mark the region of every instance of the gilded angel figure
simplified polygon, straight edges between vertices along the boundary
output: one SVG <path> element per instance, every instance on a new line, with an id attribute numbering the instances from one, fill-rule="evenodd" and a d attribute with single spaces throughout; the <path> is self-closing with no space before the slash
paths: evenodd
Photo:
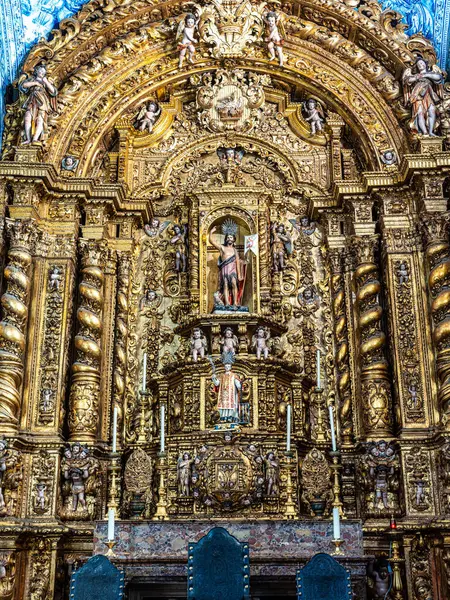
<path id="1" fill-rule="evenodd" d="M 177 30 L 176 39 L 178 43 L 179 57 L 179 68 L 182 68 L 186 53 L 188 53 L 188 61 L 194 64 L 195 46 L 198 42 L 195 33 L 198 27 L 199 19 L 192 13 L 188 13 L 180 23 Z"/>
<path id="2" fill-rule="evenodd" d="M 144 131 L 148 131 L 148 133 L 152 133 L 155 124 L 157 120 L 161 113 L 161 109 L 157 103 L 153 101 L 150 101 L 141 108 L 135 120 L 134 124 L 135 128 L 142 132 Z"/>
<path id="3" fill-rule="evenodd" d="M 410 126 L 412 130 L 422 135 L 435 136 L 434 130 L 436 126 L 437 112 L 436 105 L 442 101 L 443 97 L 443 78 L 442 73 L 437 66 L 430 67 L 425 59 L 420 57 L 416 60 L 415 67 L 406 69 L 403 75 L 404 97 L 405 105 L 412 108 L 412 117 L 410 122 Z"/>
<path id="4" fill-rule="evenodd" d="M 266 35 L 264 40 L 267 44 L 270 56 L 269 60 L 271 61 L 276 59 L 276 54 L 278 57 L 279 65 L 283 67 L 284 60 L 284 56 L 282 47 L 284 42 L 280 32 L 281 26 L 281 17 L 275 11 L 271 11 L 267 13 L 263 17 L 266 27 Z"/>

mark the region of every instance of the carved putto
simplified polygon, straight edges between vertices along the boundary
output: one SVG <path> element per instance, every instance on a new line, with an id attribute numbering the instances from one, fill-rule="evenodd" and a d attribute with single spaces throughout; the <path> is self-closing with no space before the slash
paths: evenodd
<path id="1" fill-rule="evenodd" d="M 197 16 L 189 12 L 180 23 L 177 31 L 176 38 L 178 43 L 179 57 L 179 69 L 183 68 L 183 63 L 187 53 L 188 55 L 188 61 L 194 64 L 195 46 L 199 42 L 195 36 L 195 34 L 198 28 L 198 24 L 199 20 Z"/>
<path id="2" fill-rule="evenodd" d="M 259 326 L 256 331 L 252 338 L 252 347 L 256 354 L 257 359 L 259 360 L 262 358 L 267 359 L 270 351 L 268 342 L 270 338 L 270 331 L 267 327 Z"/>
<path id="3" fill-rule="evenodd" d="M 222 336 L 220 339 L 221 348 L 222 356 L 225 356 L 227 354 L 235 355 L 239 348 L 239 342 L 237 337 L 234 333 L 232 327 L 227 327 L 224 331 Z"/>
<path id="4" fill-rule="evenodd" d="M 264 103 L 265 97 L 263 86 L 270 84 L 270 76 L 251 74 L 238 69 L 231 71 L 220 69 L 214 74 L 206 73 L 201 77 L 200 82 L 191 82 L 199 85 L 196 96 L 199 123 L 208 130 L 214 132 L 234 131 L 243 133 L 251 131 L 262 117 L 262 111 L 260 110 Z"/>
<path id="5" fill-rule="evenodd" d="M 313 98 L 309 98 L 303 105 L 303 111 L 305 116 L 305 120 L 310 126 L 311 135 L 315 135 L 318 133 L 322 132 L 325 118 L 321 104 L 317 100 Z"/>
<path id="6" fill-rule="evenodd" d="M 366 509 L 369 514 L 378 514 L 382 513 L 388 515 L 396 513 L 399 507 L 397 494 L 399 482 L 398 480 L 399 460 L 395 444 L 382 440 L 368 445 L 366 454 L 361 465 L 361 475 L 363 484 L 366 490 Z"/>
<path id="7" fill-rule="evenodd" d="M 193 329 L 192 334 L 190 339 L 191 355 L 194 362 L 197 362 L 199 358 L 204 360 L 207 349 L 207 341 L 206 337 L 201 329 L 197 327 Z"/>
<path id="8" fill-rule="evenodd" d="M 157 103 L 153 101 L 151 101 L 141 107 L 135 119 L 134 123 L 134 127 L 138 130 L 142 132 L 147 131 L 148 133 L 152 133 L 155 124 L 159 117 L 161 113 L 161 109 Z"/>
<path id="9" fill-rule="evenodd" d="M 98 490 L 100 483 L 100 465 L 98 460 L 92 456 L 88 447 L 84 447 L 77 442 L 65 448 L 63 458 L 61 462 L 61 469 L 63 481 L 63 505 L 61 509 L 61 516 L 68 520 L 92 520 L 95 516 L 95 508 Z"/>
<path id="10" fill-rule="evenodd" d="M 0 438 L 0 517 L 9 516 L 15 516 L 17 504 L 19 496 L 19 490 L 22 479 L 22 475 L 23 467 L 20 453 L 16 449 L 9 448 L 7 440 Z"/>
<path id="11" fill-rule="evenodd" d="M 278 56 L 279 65 L 283 66 L 284 59 L 283 48 L 283 39 L 280 32 L 281 26 L 281 20 L 280 15 L 273 11 L 270 11 L 264 15 L 264 20 L 266 27 L 266 35 L 265 40 L 270 56 L 269 60 L 272 61 Z"/>

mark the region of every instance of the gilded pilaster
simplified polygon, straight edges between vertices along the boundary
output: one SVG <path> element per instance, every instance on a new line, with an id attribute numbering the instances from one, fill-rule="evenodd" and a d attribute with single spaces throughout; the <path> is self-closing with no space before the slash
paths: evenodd
<path id="1" fill-rule="evenodd" d="M 195 313 L 199 311 L 199 297 L 200 293 L 199 282 L 199 271 L 200 267 L 199 262 L 199 213 L 198 202 L 195 198 L 192 202 L 190 210 L 190 223 L 194 225 L 192 235 L 190 239 L 189 250 L 190 283 L 191 310 Z"/>
<path id="2" fill-rule="evenodd" d="M 450 248 L 448 237 L 450 213 L 443 214 L 429 214 L 423 215 L 422 220 L 425 232 L 426 256 L 428 264 L 428 287 L 430 296 L 432 323 L 433 321 L 433 340 L 436 353 L 436 366 L 438 381 L 438 403 L 442 421 L 446 428 L 450 428 L 450 290 Z"/>
<path id="3" fill-rule="evenodd" d="M 386 336 L 382 329 L 383 310 L 381 304 L 381 285 L 376 256 L 379 242 L 378 235 L 367 235 L 365 236 L 355 236 L 352 241 L 356 257 L 355 282 L 356 286 L 356 301 L 358 325 L 360 371 L 361 383 L 361 393 L 364 429 L 367 436 L 374 437 L 382 437 L 391 435 L 393 427 L 392 418 L 392 403 L 387 361 L 385 356 Z"/>
<path id="4" fill-rule="evenodd" d="M 95 442 L 99 423 L 100 389 L 101 342 L 102 324 L 104 273 L 106 254 L 105 242 L 81 239 L 79 245 L 81 256 L 81 280 L 79 286 L 79 303 L 77 312 L 78 332 L 75 338 L 75 347 L 76 357 L 72 367 L 72 378 L 69 402 L 69 411 L 68 420 L 71 440 Z"/>
<path id="5" fill-rule="evenodd" d="M 26 343 L 26 337 L 32 253 L 37 234 L 35 223 L 31 220 L 19 221 L 7 220 L 7 229 L 10 245 L 4 275 L 6 287 L 1 299 L 3 309 L 2 320 L 0 324 L 0 409 L 2 414 L 0 429 L 2 433 L 16 432 L 18 428 L 21 400 L 21 388 L 24 370 L 23 359 Z"/>
<path id="6" fill-rule="evenodd" d="M 339 401 L 339 421 L 341 437 L 344 444 L 351 444 L 353 436 L 353 421 L 352 398 L 349 356 L 349 344 L 346 309 L 344 266 L 343 262 L 345 252 L 343 248 L 330 251 L 331 275 L 331 286 L 335 345 L 335 359 L 337 374 L 337 385 Z"/>

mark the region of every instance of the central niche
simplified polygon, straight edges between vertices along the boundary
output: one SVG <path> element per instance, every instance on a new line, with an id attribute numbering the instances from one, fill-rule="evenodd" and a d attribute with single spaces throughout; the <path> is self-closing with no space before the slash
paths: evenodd
<path id="1" fill-rule="evenodd" d="M 257 257 L 253 251 L 249 250 L 245 254 L 245 239 L 256 233 L 255 227 L 249 214 L 246 211 L 231 207 L 211 211 L 205 219 L 202 238 L 202 262 L 201 269 L 203 278 L 206 283 L 204 301 L 206 312 L 227 313 L 254 312 L 256 308 L 255 303 L 255 277 Z M 236 257 L 234 260 L 229 247 L 234 247 Z"/>

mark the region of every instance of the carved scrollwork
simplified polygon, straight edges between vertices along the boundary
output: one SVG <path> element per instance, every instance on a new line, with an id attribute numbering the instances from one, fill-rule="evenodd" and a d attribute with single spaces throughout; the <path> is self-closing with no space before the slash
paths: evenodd
<path id="1" fill-rule="evenodd" d="M 332 493 L 331 478 L 331 470 L 328 462 L 324 454 L 317 448 L 313 448 L 306 456 L 303 461 L 301 466 L 302 480 L 302 499 L 309 508 L 311 516 L 324 516 L 329 514 L 333 497 Z"/>
<path id="2" fill-rule="evenodd" d="M 124 474 L 124 483 L 123 512 L 133 518 L 149 518 L 151 511 L 153 498 L 152 489 L 153 467 L 150 457 L 140 448 L 136 448 L 129 457 L 126 464 Z"/>

